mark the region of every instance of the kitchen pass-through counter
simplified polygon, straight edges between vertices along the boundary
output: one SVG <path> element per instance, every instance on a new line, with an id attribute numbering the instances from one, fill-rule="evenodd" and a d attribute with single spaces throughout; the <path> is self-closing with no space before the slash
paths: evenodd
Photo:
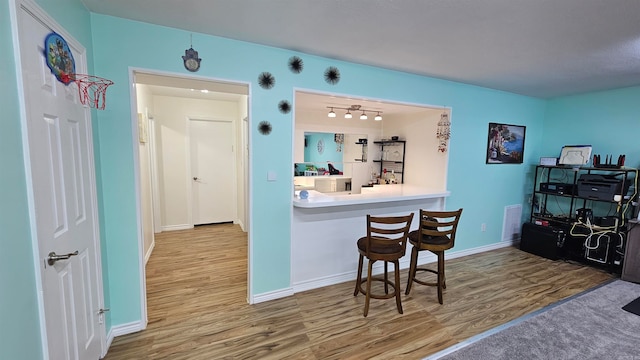
<path id="1" fill-rule="evenodd" d="M 363 187 L 360 195 L 347 192 L 323 193 L 313 190 L 307 190 L 310 196 L 306 199 L 301 199 L 297 190 L 293 200 L 291 259 L 292 287 L 294 292 L 298 292 L 348 281 L 355 281 L 358 259 L 356 244 L 358 238 L 366 235 L 366 215 L 383 216 L 405 215 L 411 212 L 415 214 L 411 229 L 417 228 L 418 209 L 444 210 L 445 206 L 445 199 L 450 195 L 449 191 L 436 191 L 408 185 L 396 184 L 394 185 L 378 185 L 371 187 Z M 410 257 L 406 256 L 401 259 L 401 268 L 408 267 Z"/>
<path id="2" fill-rule="evenodd" d="M 377 185 L 370 187 L 362 187 L 360 195 L 346 191 L 331 193 L 325 193 L 313 190 L 307 190 L 309 195 L 307 199 L 300 198 L 300 191 L 295 191 L 295 196 L 293 200 L 293 206 L 301 208 L 312 208 L 331 207 L 349 205 L 374 204 L 376 203 L 391 202 L 425 199 L 442 198 L 449 196 L 449 191 L 436 191 L 408 185 L 394 184 L 396 185 Z"/>

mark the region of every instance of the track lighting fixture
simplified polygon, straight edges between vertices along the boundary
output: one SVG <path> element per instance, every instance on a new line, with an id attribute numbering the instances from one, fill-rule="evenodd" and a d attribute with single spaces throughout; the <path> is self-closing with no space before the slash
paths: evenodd
<path id="1" fill-rule="evenodd" d="M 343 118 L 350 119 L 353 117 L 351 111 L 363 111 L 359 118 L 362 120 L 367 120 L 368 118 L 366 112 L 375 112 L 378 114 L 373 118 L 377 121 L 381 121 L 382 117 L 381 115 L 382 111 L 374 110 L 363 109 L 360 105 L 352 105 L 348 108 L 340 107 L 326 107 L 330 109 L 328 117 L 332 118 L 336 117 L 336 112 L 335 114 L 334 109 L 347 110 Z"/>

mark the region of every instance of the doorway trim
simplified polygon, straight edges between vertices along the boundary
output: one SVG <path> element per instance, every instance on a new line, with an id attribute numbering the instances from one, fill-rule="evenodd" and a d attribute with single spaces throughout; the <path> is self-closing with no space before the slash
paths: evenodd
<path id="1" fill-rule="evenodd" d="M 139 274 L 140 288 L 141 319 L 139 325 L 131 327 L 124 324 L 127 328 L 119 331 L 117 335 L 121 335 L 146 329 L 148 321 L 146 286 L 145 255 L 143 249 L 143 234 L 140 177 L 140 167 L 138 141 L 137 95 L 135 90 L 136 74 L 144 74 L 212 82 L 242 85 L 247 87 L 247 112 L 249 120 L 249 129 L 251 125 L 251 97 L 252 90 L 250 82 L 232 80 L 164 71 L 135 67 L 129 67 L 130 110 L 130 117 L 132 133 L 133 163 L 135 186 L 136 220 L 138 231 Z M 253 245 L 252 226 L 253 222 L 251 218 L 252 199 L 249 195 L 252 187 L 251 167 L 249 167 L 245 180 L 248 186 L 246 197 L 246 206 L 249 217 L 247 221 L 249 221 L 247 259 L 247 303 L 253 303 L 252 265 L 252 251 Z M 249 149 L 249 158 L 244 160 L 250 163 L 250 159 L 252 151 L 252 140 L 250 130 L 247 145 Z"/>

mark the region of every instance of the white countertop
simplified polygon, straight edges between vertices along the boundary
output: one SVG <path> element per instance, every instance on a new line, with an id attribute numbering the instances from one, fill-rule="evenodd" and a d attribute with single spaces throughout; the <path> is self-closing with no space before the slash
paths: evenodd
<path id="1" fill-rule="evenodd" d="M 294 176 L 294 180 L 299 179 L 347 179 L 351 179 L 351 176 L 341 175 L 314 175 L 310 176 Z"/>
<path id="2" fill-rule="evenodd" d="M 347 192 L 333 193 L 323 193 L 313 190 L 307 190 L 310 196 L 306 199 L 299 198 L 299 191 L 295 191 L 295 195 L 293 199 L 293 206 L 303 208 L 316 208 L 375 203 L 399 201 L 447 197 L 450 195 L 450 191 L 434 190 L 399 184 L 392 185 L 377 185 L 372 188 L 363 188 L 365 193 L 355 194 Z"/>

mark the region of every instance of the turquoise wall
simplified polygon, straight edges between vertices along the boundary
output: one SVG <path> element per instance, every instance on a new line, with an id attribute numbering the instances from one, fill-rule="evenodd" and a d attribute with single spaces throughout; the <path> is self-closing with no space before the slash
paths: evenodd
<path id="1" fill-rule="evenodd" d="M 282 100 L 293 102 L 294 88 L 299 88 L 411 103 L 452 107 L 452 135 L 448 176 L 451 196 L 448 200 L 447 208 L 465 207 L 465 212 L 460 227 L 458 250 L 493 244 L 500 240 L 504 206 L 525 203 L 528 165 L 485 165 L 488 122 L 502 122 L 528 126 L 524 157 L 527 164 L 537 161 L 546 103 L 542 100 L 466 85 L 303 54 L 285 50 L 195 33 L 192 44 L 203 60 L 198 76 L 250 83 L 251 92 L 250 117 L 251 121 L 252 225 L 253 248 L 252 283 L 254 295 L 288 288 L 290 280 L 290 234 L 293 112 L 287 115 L 279 113 L 277 103 Z M 102 194 L 104 202 L 105 242 L 108 254 L 120 254 L 108 260 L 113 324 L 122 324 L 140 319 L 138 293 L 141 286 L 134 275 L 138 270 L 138 257 L 132 136 L 129 73 L 131 67 L 188 75 L 193 75 L 184 69 L 181 58 L 190 43 L 190 32 L 96 14 L 92 14 L 95 68 L 98 75 L 112 79 L 116 83 L 108 91 L 107 109 L 98 113 Z M 328 66 L 337 66 L 342 76 L 337 86 L 324 82 L 323 73 Z M 258 86 L 258 75 L 264 71 L 272 72 L 276 80 L 274 88 L 266 90 Z M 287 60 L 294 55 L 300 56 L 305 63 L 301 74 L 292 74 L 287 67 Z M 267 137 L 259 133 L 257 128 L 260 121 L 269 121 L 274 128 Z M 267 171 L 276 171 L 279 181 L 266 182 Z M 480 232 L 481 223 L 487 223 L 487 232 Z"/>
<path id="2" fill-rule="evenodd" d="M 640 87 L 630 87 L 614 90 L 597 92 L 554 99 L 549 101 L 547 113 L 544 123 L 545 133 L 543 144 L 546 156 L 559 156 L 561 147 L 570 144 L 591 144 L 593 148 L 593 153 L 602 155 L 603 162 L 605 154 L 612 154 L 616 161 L 619 154 L 626 154 L 626 166 L 640 168 L 640 92 Z"/>
<path id="3" fill-rule="evenodd" d="M 334 140 L 334 133 L 313 133 L 309 135 L 305 135 L 307 142 L 307 147 L 305 147 L 304 162 L 318 162 L 317 166 L 322 167 L 328 170 L 326 163 L 330 162 L 341 170 L 343 166 L 343 150 L 340 152 L 337 151 L 337 144 Z M 321 155 L 318 149 L 318 143 L 321 139 L 324 144 L 323 154 Z M 321 161 L 324 164 L 320 164 Z"/>

